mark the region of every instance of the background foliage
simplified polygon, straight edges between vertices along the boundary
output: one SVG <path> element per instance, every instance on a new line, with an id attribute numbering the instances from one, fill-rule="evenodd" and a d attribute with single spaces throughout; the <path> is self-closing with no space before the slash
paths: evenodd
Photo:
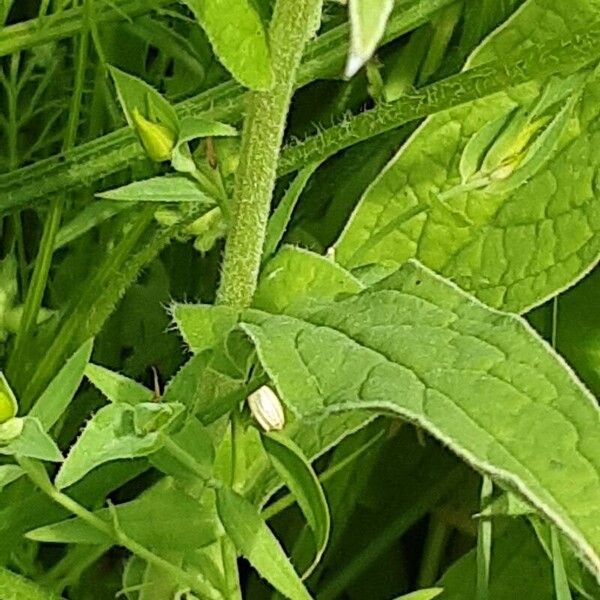
<path id="1" fill-rule="evenodd" d="M 324 0 L 0 0 L 0 598 L 95 600 L 125 595 L 129 600 L 228 598 L 476 600 L 600 598 L 600 310 L 599 98 L 600 1 L 583 0 Z"/>

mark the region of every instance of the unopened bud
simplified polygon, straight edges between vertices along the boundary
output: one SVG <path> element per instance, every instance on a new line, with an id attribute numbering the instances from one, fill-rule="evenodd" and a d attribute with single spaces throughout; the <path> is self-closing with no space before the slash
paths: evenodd
<path id="1" fill-rule="evenodd" d="M 263 386 L 248 397 L 248 404 L 252 414 L 264 431 L 282 430 L 285 424 L 285 415 L 281 402 L 275 393 L 267 386 Z"/>
<path id="2" fill-rule="evenodd" d="M 142 116 L 138 110 L 134 109 L 131 115 L 142 144 L 147 153 L 152 160 L 159 162 L 165 161 L 171 159 L 171 154 L 176 142 L 176 133 L 166 126 L 149 120 Z"/>
<path id="3" fill-rule="evenodd" d="M 15 397 L 10 387 L 3 374 L 0 371 L 0 424 L 4 423 L 16 416 L 18 409 L 18 405 Z"/>
<path id="4" fill-rule="evenodd" d="M 14 417 L 0 424 L 0 445 L 7 444 L 11 442 L 16 438 L 20 436 L 23 430 L 24 426 L 24 422 L 23 418 Z"/>

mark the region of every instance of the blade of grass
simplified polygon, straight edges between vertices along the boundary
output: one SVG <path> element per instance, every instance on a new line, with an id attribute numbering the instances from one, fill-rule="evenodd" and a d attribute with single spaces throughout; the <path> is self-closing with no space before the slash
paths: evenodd
<path id="1" fill-rule="evenodd" d="M 43 233 L 30 284 L 26 295 L 22 320 L 18 331 L 14 348 L 7 366 L 7 372 L 11 373 L 22 364 L 24 353 L 36 323 L 45 291 L 57 234 L 60 226 L 65 198 L 58 196 L 51 199 L 49 211 L 45 219 Z M 88 58 L 92 0 L 84 0 L 82 19 L 84 23 L 78 42 L 74 80 L 74 85 L 63 144 L 63 150 L 68 151 L 74 146 L 77 133 L 81 110 L 85 79 L 85 71 Z"/>
<path id="2" fill-rule="evenodd" d="M 492 519 L 480 519 L 478 526 L 477 549 L 477 571 L 476 600 L 488 600 L 489 596 L 489 587 L 492 539 Z M 492 480 L 485 475 L 482 482 L 480 506 L 482 510 L 487 507 L 492 497 L 493 489 L 493 485 Z"/>
<path id="3" fill-rule="evenodd" d="M 5 27 L 0 30 L 0 56 L 8 55 L 29 48 L 76 35 L 81 31 L 83 19 L 83 10 L 80 6 L 37 19 L 33 19 Z M 142 15 L 173 0 L 117 0 L 113 2 L 99 2 L 94 18 L 98 24 L 118 21 Z"/>

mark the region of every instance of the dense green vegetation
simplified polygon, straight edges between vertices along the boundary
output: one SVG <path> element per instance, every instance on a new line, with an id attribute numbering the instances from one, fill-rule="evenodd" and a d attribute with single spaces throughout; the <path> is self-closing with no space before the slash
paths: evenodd
<path id="1" fill-rule="evenodd" d="M 0 600 L 193 600 L 310 600 L 544 600 L 600 600 L 600 271 L 600 0 L 0 0 Z"/>

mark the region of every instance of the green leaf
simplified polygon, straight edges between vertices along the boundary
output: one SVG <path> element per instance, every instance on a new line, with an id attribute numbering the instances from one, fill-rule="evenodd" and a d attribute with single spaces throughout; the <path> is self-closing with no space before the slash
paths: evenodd
<path id="1" fill-rule="evenodd" d="M 27 416 L 20 418 L 16 417 L 2 424 L 0 434 L 0 454 L 22 457 L 27 457 L 50 462 L 61 462 L 63 458 L 61 453 L 54 441 L 45 431 L 41 423 L 35 418 Z"/>
<path id="2" fill-rule="evenodd" d="M 178 447 L 181 451 L 185 453 L 209 474 L 215 460 L 215 447 L 209 431 L 196 417 L 190 419 L 181 430 L 169 436 L 170 442 Z M 164 473 L 180 479 L 192 479 L 196 474 L 183 464 L 166 448 L 161 448 L 151 456 L 151 461 L 154 466 Z"/>
<path id="3" fill-rule="evenodd" d="M 428 430 L 476 468 L 521 495 L 561 529 L 585 559 L 592 571 L 600 574 L 600 536 L 595 525 L 600 517 L 600 456 L 597 403 L 561 361 L 518 317 L 492 311 L 418 264 L 411 263 L 376 286 L 360 294 L 325 305 L 299 319 L 250 310 L 243 315 L 242 326 L 255 343 L 258 355 L 284 403 L 299 416 L 307 417 L 347 410 L 365 409 L 392 412 Z"/>
<path id="4" fill-rule="evenodd" d="M 55 485 L 60 489 L 70 486 L 100 464 L 113 460 L 146 456 L 158 450 L 162 444 L 162 432 L 167 430 L 183 410 L 183 405 L 178 403 L 167 404 L 146 402 L 133 406 L 123 403 L 110 404 L 100 409 L 85 426 L 80 436 L 70 450 L 55 479 Z"/>
<path id="5" fill-rule="evenodd" d="M 394 5 L 394 0 L 349 0 L 348 4 L 351 26 L 351 35 L 350 52 L 346 66 L 346 76 L 351 78 L 372 55 L 384 33 L 385 27 Z"/>
<path id="6" fill-rule="evenodd" d="M 0 566 L 0 597 L 4 600 L 61 600 L 53 593 L 44 589 L 33 582 Z"/>
<path id="7" fill-rule="evenodd" d="M 318 564 L 322 557 L 328 542 L 331 524 L 328 506 L 322 487 L 312 467 L 300 448 L 289 438 L 282 434 L 271 432 L 262 437 L 264 447 L 272 463 L 284 482 L 296 499 L 313 534 L 316 551 L 313 561 L 304 572 L 303 579 L 307 578 Z"/>
<path id="8" fill-rule="evenodd" d="M 222 531 L 215 513 L 211 514 L 199 505 L 198 501 L 180 488 L 172 478 L 166 477 L 132 501 L 95 511 L 94 514 L 107 523 L 116 522 L 120 530 L 139 543 L 163 553 L 169 550 L 191 550 L 201 548 L 215 541 Z M 77 544 L 114 544 L 112 538 L 80 518 L 80 516 L 41 527 L 27 533 L 27 538 L 41 542 Z"/>
<path id="9" fill-rule="evenodd" d="M 399 597 L 395 600 L 431 600 L 437 597 L 443 592 L 443 588 L 429 588 L 420 590 Z"/>
<path id="10" fill-rule="evenodd" d="M 0 371 L 0 424 L 1 424 L 15 417 L 18 411 L 18 404 L 15 396 L 11 388 L 2 371 Z"/>
<path id="11" fill-rule="evenodd" d="M 263 253 L 263 260 L 270 258 L 275 252 L 283 237 L 290 221 L 294 209 L 307 183 L 319 165 L 318 163 L 309 166 L 303 169 L 297 174 L 269 219 L 265 236 L 265 241 Z"/>
<path id="12" fill-rule="evenodd" d="M 361 283 L 333 261 L 297 247 L 285 246 L 264 266 L 254 300 L 253 305 L 258 308 L 276 313 L 295 314 L 309 304 L 333 300 L 337 295 L 358 293 L 364 287 Z"/>
<path id="13" fill-rule="evenodd" d="M 600 596 L 600 590 L 596 578 L 583 566 L 581 562 L 574 553 L 571 545 L 561 536 L 560 543 L 562 557 L 570 584 L 585 598 L 589 600 L 597 600 Z M 552 559 L 553 552 L 552 547 L 552 526 L 535 517 L 531 517 L 528 521 L 533 528 L 542 547 L 548 559 Z"/>
<path id="14" fill-rule="evenodd" d="M 294 569 L 280 544 L 255 508 L 248 501 L 231 489 L 224 487 L 217 490 L 217 509 L 223 526 L 240 554 L 245 557 L 261 576 L 265 579 L 277 590 L 291 600 L 310 600 L 310 596 Z"/>
<path id="15" fill-rule="evenodd" d="M 21 467 L 17 465 L 9 464 L 4 465 L 0 465 L 0 491 L 6 486 L 20 478 L 25 473 Z"/>
<path id="16" fill-rule="evenodd" d="M 475 516 L 481 518 L 486 518 L 501 517 L 505 516 L 510 517 L 516 517 L 530 515 L 535 513 L 534 509 L 520 498 L 512 493 L 507 492 L 501 495 L 488 504 Z"/>
<path id="17" fill-rule="evenodd" d="M 116 403 L 120 402 L 132 405 L 152 401 L 154 397 L 154 393 L 143 385 L 125 376 L 95 364 L 88 364 L 85 369 L 85 375 L 92 384 L 110 401 Z"/>
<path id="18" fill-rule="evenodd" d="M 209 206 L 215 204 L 214 199 L 206 195 L 194 181 L 185 175 L 165 175 L 131 183 L 114 189 L 95 194 L 101 198 L 117 201 L 134 202 L 179 203 L 201 203 Z"/>
<path id="19" fill-rule="evenodd" d="M 185 117 L 181 122 L 178 139 L 173 151 L 171 160 L 174 168 L 178 171 L 192 173 L 197 169 L 189 149 L 189 142 L 199 138 L 237 136 L 237 130 L 233 127 L 226 124 L 197 117 Z"/>
<path id="20" fill-rule="evenodd" d="M 220 345 L 225 337 L 236 325 L 238 318 L 238 312 L 226 306 L 203 305 L 175 303 L 171 307 L 170 312 L 177 327 L 189 348 L 195 355 L 207 350 L 214 349 Z"/>
<path id="21" fill-rule="evenodd" d="M 273 79 L 267 37 L 260 17 L 249 0 L 182 0 L 191 10 L 206 33 L 218 58 L 237 80 L 245 86 L 255 90 L 267 90 L 271 87 Z"/>
<path id="22" fill-rule="evenodd" d="M 599 260 L 600 240 L 593 176 L 600 161 L 593 127 L 600 110 L 595 99 L 600 88 L 600 74 L 589 70 L 568 77 L 532 82 L 441 113 L 426 120 L 367 191 L 335 247 L 337 261 L 363 279 L 372 281 L 388 274 L 413 256 L 489 304 L 522 313 L 578 280 Z M 552 0 L 531 0 L 494 34 L 472 55 L 466 70 L 500 58 L 506 61 L 533 44 L 547 43 L 565 33 L 598 22 L 597 6 L 587 0 L 558 5 Z M 493 129 L 505 120 L 507 124 L 502 133 Z M 498 168 L 488 173 L 485 169 L 494 163 Z M 582 173 L 573 184 L 573 173 Z M 471 180 L 463 184 L 464 178 L 473 175 Z"/>
<path id="23" fill-rule="evenodd" d="M 514 600 L 518 598 L 554 599 L 551 566 L 535 537 L 525 522 L 518 520 L 510 521 L 502 532 L 494 535 L 491 561 L 492 565 L 489 592 L 492 600 Z M 444 590 L 438 600 L 467 600 L 475 597 L 476 567 L 476 551 L 472 550 L 448 569 L 438 584 Z"/>
<path id="24" fill-rule="evenodd" d="M 29 416 L 38 419 L 46 432 L 58 421 L 74 398 L 76 392 L 80 385 L 93 348 L 93 338 L 84 342 L 79 348 L 67 361 L 32 407 Z"/>

